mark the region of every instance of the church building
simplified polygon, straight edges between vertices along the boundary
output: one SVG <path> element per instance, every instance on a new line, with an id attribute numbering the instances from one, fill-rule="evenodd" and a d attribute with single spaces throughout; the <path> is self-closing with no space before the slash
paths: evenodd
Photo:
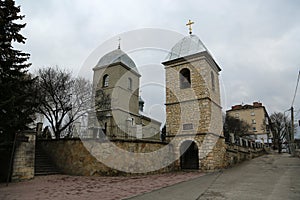
<path id="1" fill-rule="evenodd" d="M 143 111 L 144 102 L 140 96 L 139 97 L 140 74 L 134 62 L 126 53 L 122 51 L 119 44 L 118 48 L 104 55 L 93 69 L 94 73 L 93 80 L 93 89 L 96 94 L 100 89 L 105 95 L 109 95 L 110 100 L 110 104 L 108 107 L 96 108 L 94 115 L 91 115 L 89 125 L 95 133 L 96 137 L 99 137 L 100 133 L 104 133 L 108 138 L 119 139 L 135 139 L 160 140 L 160 128 L 161 124 L 160 122 L 145 115 Z M 100 119 L 98 115 L 105 116 Z"/>
<path id="2" fill-rule="evenodd" d="M 223 133 L 223 129 L 220 94 L 219 79 L 219 73 L 221 69 L 198 36 L 192 34 L 191 26 L 193 22 L 189 21 L 188 25 L 190 30 L 189 34 L 176 43 L 171 49 L 165 60 L 161 63 L 165 66 L 166 87 L 166 144 L 171 144 L 174 154 L 178 158 L 175 162 L 177 169 L 191 169 L 212 170 L 223 167 L 226 153 L 226 148 Z M 134 62 L 127 54 L 123 52 L 120 47 L 104 55 L 93 69 L 94 73 L 93 82 L 94 92 L 100 90 L 109 95 L 111 99 L 111 103 L 108 107 L 97 109 L 90 121 L 89 126 L 93 128 L 94 133 L 94 137 L 99 137 L 99 129 L 109 138 L 126 139 L 142 139 L 159 141 L 161 137 L 160 132 L 161 123 L 144 115 L 142 111 L 144 103 L 139 95 L 140 75 Z M 105 117 L 100 120 L 96 119 L 99 114 Z"/>

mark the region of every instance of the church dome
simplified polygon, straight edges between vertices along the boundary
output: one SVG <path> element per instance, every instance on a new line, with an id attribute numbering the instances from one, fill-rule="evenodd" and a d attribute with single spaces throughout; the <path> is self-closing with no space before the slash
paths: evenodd
<path id="1" fill-rule="evenodd" d="M 133 60 L 124 52 L 120 49 L 116 49 L 106 54 L 101 58 L 97 64 L 97 67 L 102 67 L 110 65 L 115 63 L 119 63 L 119 62 L 125 65 L 131 69 L 137 72 L 138 72 L 137 68 Z"/>
<path id="2" fill-rule="evenodd" d="M 188 35 L 175 44 L 173 48 L 171 50 L 166 59 L 169 60 L 171 60 L 183 57 L 197 53 L 201 52 L 208 51 L 207 49 L 199 38 L 195 35 Z"/>

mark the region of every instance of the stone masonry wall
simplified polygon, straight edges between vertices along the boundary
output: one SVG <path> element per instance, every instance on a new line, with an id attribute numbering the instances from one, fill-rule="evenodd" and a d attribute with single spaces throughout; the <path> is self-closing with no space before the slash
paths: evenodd
<path id="1" fill-rule="evenodd" d="M 24 135 L 28 138 L 28 142 L 22 141 L 16 142 L 18 143 L 16 147 L 13 163 L 12 180 L 13 182 L 31 179 L 34 177 L 34 170 L 35 150 L 35 141 L 36 137 L 35 132 L 25 132 Z"/>
<path id="2" fill-rule="evenodd" d="M 175 137 L 169 145 L 159 142 L 131 141 L 115 141 L 111 143 L 95 140 L 82 141 L 78 139 L 60 140 L 40 141 L 41 145 L 46 152 L 51 155 L 52 159 L 62 172 L 66 174 L 75 175 L 93 176 L 98 175 L 121 175 L 136 173 L 140 173 L 144 174 L 149 173 L 162 173 L 176 170 L 180 170 L 180 147 L 183 142 L 189 140 L 193 141 L 197 144 L 199 151 L 199 170 L 207 172 L 212 171 L 228 167 L 238 163 L 265 154 L 264 147 L 258 148 L 246 147 L 229 144 L 225 144 L 224 138 L 211 134 L 199 135 L 179 137 Z M 169 149 L 164 153 L 155 153 L 164 148 Z M 154 153 L 150 159 L 142 158 L 146 155 Z M 161 168 L 155 168 L 160 165 L 164 166 Z M 147 169 L 146 173 L 140 169 Z M 115 150 L 113 146 L 119 147 Z M 128 152 L 125 155 L 122 151 Z M 138 158 L 139 161 L 134 160 Z M 117 170 L 122 168 L 124 170 Z"/>
<path id="3" fill-rule="evenodd" d="M 249 160 L 262 155 L 266 153 L 266 149 L 262 147 L 263 148 L 253 148 L 240 146 L 232 144 L 227 144 L 226 155 L 226 165 L 228 166 L 232 166 L 245 160 Z"/>
<path id="4" fill-rule="evenodd" d="M 155 156 L 149 159 L 144 159 L 143 156 L 148 155 L 166 146 L 166 144 L 161 142 L 131 141 L 114 141 L 113 143 L 105 141 L 93 140 L 88 140 L 82 141 L 79 139 L 70 139 L 68 140 L 56 140 L 40 141 L 42 147 L 52 159 L 60 170 L 64 173 L 72 175 L 82 175 L 86 176 L 103 175 L 108 175 L 129 174 L 139 172 L 143 173 L 143 169 L 145 168 L 149 169 L 149 173 L 159 173 L 171 171 L 174 169 L 173 164 L 157 170 L 155 168 L 156 164 L 169 163 L 174 151 L 171 148 L 167 154 L 154 154 Z M 140 156 L 140 163 L 134 159 Z M 122 172 L 121 168 L 128 172 Z M 128 152 L 124 155 L 122 151 Z M 138 153 L 140 154 L 133 154 Z"/>
<path id="5" fill-rule="evenodd" d="M 227 166 L 226 159 L 226 146 L 224 142 L 224 139 L 212 134 L 204 134 L 200 135 L 193 135 L 187 136 L 185 135 L 179 136 L 172 138 L 172 143 L 173 143 L 175 147 L 174 149 L 176 158 L 178 158 L 175 163 L 175 168 L 180 171 L 180 163 L 179 159 L 180 155 L 180 148 L 182 144 L 186 141 L 194 141 L 196 144 L 198 148 L 199 165 L 199 169 L 203 171 L 214 171 L 214 170 L 223 168 Z"/>
<path id="6" fill-rule="evenodd" d="M 201 169 L 204 171 L 213 171 L 217 169 L 221 169 L 226 167 L 227 166 L 226 159 L 226 145 L 223 138 L 211 134 L 207 134 L 205 138 L 205 144 L 203 145 L 203 149 L 202 151 L 206 152 L 201 154 L 206 156 L 202 159 L 202 164 Z"/>

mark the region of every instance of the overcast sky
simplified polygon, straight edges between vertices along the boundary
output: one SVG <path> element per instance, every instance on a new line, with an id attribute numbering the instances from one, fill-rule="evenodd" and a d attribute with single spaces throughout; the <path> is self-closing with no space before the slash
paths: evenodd
<path id="1" fill-rule="evenodd" d="M 282 112 L 290 107 L 296 84 L 297 75 L 300 68 L 300 2 L 296 0 L 253 0 L 249 1 L 243 0 L 236 1 L 216 0 L 204 1 L 196 0 L 192 1 L 160 0 L 124 0 L 120 1 L 94 0 L 66 0 L 26 1 L 17 0 L 17 4 L 21 6 L 22 13 L 26 15 L 24 21 L 28 24 L 22 32 L 27 39 L 26 44 L 17 47 L 31 54 L 32 70 L 45 66 L 60 66 L 70 68 L 76 73 L 80 72 L 83 65 L 92 52 L 104 43 L 119 34 L 134 30 L 146 28 L 154 28 L 170 30 L 186 36 L 189 32 L 185 25 L 189 18 L 194 21 L 193 32 L 199 37 L 209 50 L 221 68 L 220 79 L 222 90 L 222 104 L 224 112 L 234 104 L 249 103 L 260 101 L 265 105 L 269 113 L 275 112 Z M 299 90 L 294 105 L 297 114 L 296 118 L 300 119 L 300 94 Z M 151 70 L 147 69 L 140 72 L 145 78 L 151 74 Z M 126 49 L 124 40 L 120 40 L 122 45 Z M 143 97 L 147 103 L 152 101 Z M 104 55 L 99 55 L 98 60 Z M 106 51 L 115 50 L 113 48 Z M 147 107 L 152 107 L 148 103 Z"/>

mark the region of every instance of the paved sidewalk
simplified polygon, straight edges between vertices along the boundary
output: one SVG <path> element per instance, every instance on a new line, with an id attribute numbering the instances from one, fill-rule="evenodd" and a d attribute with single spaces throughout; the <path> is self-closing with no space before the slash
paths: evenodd
<path id="1" fill-rule="evenodd" d="M 220 200 L 227 199 L 250 200 L 254 199 L 271 200 L 291 199 L 300 200 L 300 159 L 291 157 L 287 154 L 280 154 L 274 153 L 257 158 L 250 161 L 246 161 L 232 168 L 218 172 L 209 174 L 205 174 L 197 172 L 181 172 L 143 176 L 121 177 L 89 177 L 60 175 L 36 177 L 34 180 L 18 183 L 11 183 L 7 188 L 4 184 L 0 184 L 0 200 L 22 199 L 27 200 L 36 200 L 41 199 L 50 200 L 63 200 L 96 199 L 107 200 L 124 199 L 128 198 L 131 200 L 170 200 L 178 199 L 183 200 Z"/>
<path id="2" fill-rule="evenodd" d="M 232 168 L 206 175 L 202 177 L 161 189 L 132 198 L 129 200 L 151 200 L 155 199 L 164 200 L 172 200 L 176 199 L 185 200 L 222 200 L 226 199 L 231 200 L 283 200 L 291 199 L 300 200 L 300 159 L 291 157 L 289 154 L 281 154 L 273 153 L 248 161 L 246 161 Z"/>
<path id="3" fill-rule="evenodd" d="M 164 187 L 166 187 L 181 182 L 193 179 L 204 175 L 203 173 L 197 172 L 178 172 L 176 173 L 170 173 L 153 175 L 141 176 L 119 177 L 94 177 L 72 176 L 63 175 L 39 176 L 32 180 L 18 183 L 10 183 L 7 188 L 4 184 L 0 184 L 0 199 L 3 200 L 59 200 L 69 200 L 67 199 L 76 200 L 83 199 L 94 200 L 111 200 L 122 199 L 148 192 Z"/>

